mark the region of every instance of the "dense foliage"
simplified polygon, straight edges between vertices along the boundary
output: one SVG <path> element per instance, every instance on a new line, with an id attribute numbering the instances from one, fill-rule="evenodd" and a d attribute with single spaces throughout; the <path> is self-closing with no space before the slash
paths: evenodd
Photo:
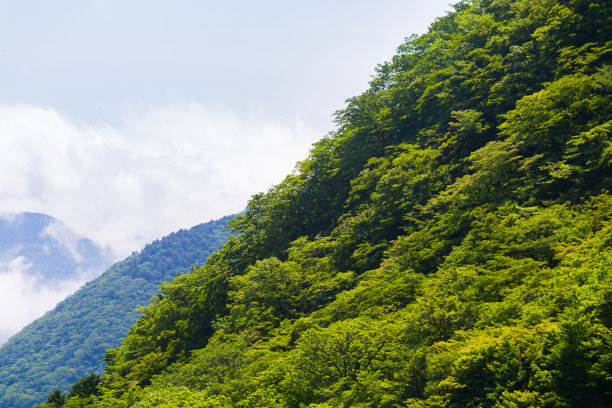
<path id="1" fill-rule="evenodd" d="M 338 129 L 319 142 L 292 175 L 266 193 L 253 196 L 245 213 L 230 223 L 239 236 L 233 238 L 203 266 L 161 287 L 161 296 L 155 299 L 119 347 L 109 351 L 97 395 L 67 398 L 63 407 L 438 407 L 606 407 L 612 405 L 612 220 L 612 76 L 611 59 L 612 3 L 605 1 L 567 0 L 468 0 L 458 3 L 453 12 L 435 21 L 426 35 L 408 38 L 392 61 L 379 66 L 370 88 L 337 113 Z"/>
<path id="2" fill-rule="evenodd" d="M 187 230 L 182 230 L 149 244 L 141 251 L 114 265 L 98 278 L 90 282 L 12 338 L 0 350 L 0 407 L 5 408 L 31 407 L 34 403 L 40 403 L 54 388 L 61 387 L 54 396 L 54 401 L 78 379 L 91 373 L 101 374 L 104 369 L 103 357 L 107 349 L 117 347 L 139 315 L 137 307 L 148 304 L 152 296 L 156 295 L 159 282 L 172 280 L 179 272 L 188 272 L 192 264 L 204 264 L 209 255 L 220 248 L 231 233 L 226 227 L 229 217 L 202 224 Z M 76 392 L 73 396 L 81 396 L 83 392 Z"/>

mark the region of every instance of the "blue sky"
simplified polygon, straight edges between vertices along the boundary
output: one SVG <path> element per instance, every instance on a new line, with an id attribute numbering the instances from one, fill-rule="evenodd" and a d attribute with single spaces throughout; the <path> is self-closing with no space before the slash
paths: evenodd
<path id="1" fill-rule="evenodd" d="M 407 35 L 425 32 L 431 21 L 451 9 L 447 0 L 334 0 L 286 1 L 131 0 L 0 0 L 0 175 L 0 214 L 28 211 L 46 213 L 62 221 L 80 235 L 88 237 L 121 258 L 169 232 L 243 210 L 249 197 L 283 180 L 298 161 L 306 158 L 311 144 L 333 130 L 332 113 L 344 107 L 344 100 L 365 90 L 377 64 L 389 60 Z M 24 289 L 17 294 L 25 299 L 33 294 Z"/>
<path id="2" fill-rule="evenodd" d="M 448 1 L 380 0 L 313 0 L 306 2 L 279 1 L 135 0 L 0 0 L 0 128 L 3 132 L 0 155 L 8 155 L 0 171 L 14 176 L 0 183 L 3 196 L 0 212 L 39 211 L 57 217 L 84 235 L 89 236 L 123 256 L 152 239 L 184 227 L 241 210 L 250 196 L 282 180 L 297 161 L 305 158 L 310 145 L 333 129 L 332 115 L 349 98 L 365 90 L 376 65 L 390 59 L 398 45 L 412 33 L 423 33 L 434 19 L 449 10 Z"/>
<path id="3" fill-rule="evenodd" d="M 236 111 L 255 110 L 276 117 L 291 118 L 298 116 L 321 132 L 329 130 L 331 113 L 342 106 L 344 99 L 364 90 L 375 65 L 388 59 L 406 35 L 424 32 L 433 19 L 449 9 L 447 0 L 419 1 L 410 0 L 348 1 L 313 0 L 304 2 L 269 0 L 257 1 L 224 1 L 61 0 L 51 2 L 39 0 L 0 1 L 0 104 L 26 103 L 51 108 L 73 119 L 121 123 L 127 109 L 190 102 L 226 106 Z"/>

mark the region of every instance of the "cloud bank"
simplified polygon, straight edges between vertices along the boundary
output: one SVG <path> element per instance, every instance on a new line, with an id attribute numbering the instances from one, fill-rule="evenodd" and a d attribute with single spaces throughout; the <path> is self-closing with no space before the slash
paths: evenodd
<path id="1" fill-rule="evenodd" d="M 0 260 L 0 309 L 3 313 L 0 322 L 0 345 L 4 344 L 10 336 L 16 333 L 26 324 L 42 315 L 60 301 L 80 287 L 83 283 L 82 279 L 64 280 L 53 285 L 39 285 L 41 278 L 27 273 L 30 265 L 27 259 L 23 257 L 18 257 L 10 260 Z"/>
<path id="2" fill-rule="evenodd" d="M 242 210 L 250 196 L 279 182 L 292 170 L 296 162 L 305 158 L 311 144 L 322 136 L 306 127 L 297 119 L 289 123 L 257 113 L 237 113 L 221 107 L 210 107 L 192 103 L 183 103 L 167 107 L 150 108 L 130 112 L 119 126 L 102 123 L 90 124 L 68 118 L 51 109 L 28 105 L 0 106 L 0 173 L 6 176 L 0 178 L 0 213 L 28 211 L 47 213 L 65 223 L 76 232 L 113 251 L 117 260 L 140 248 L 146 243 L 176 230 Z M 13 287 L 28 283 L 17 274 L 11 274 Z"/>

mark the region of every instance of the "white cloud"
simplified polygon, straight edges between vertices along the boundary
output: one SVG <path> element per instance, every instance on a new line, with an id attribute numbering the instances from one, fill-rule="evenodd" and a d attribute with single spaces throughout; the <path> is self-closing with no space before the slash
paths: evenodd
<path id="1" fill-rule="evenodd" d="M 0 107 L 0 174 L 11 175 L 0 178 L 0 212 L 33 211 L 47 213 L 64 222 L 78 234 L 85 236 L 112 250 L 119 258 L 141 248 L 143 244 L 175 230 L 242 210 L 250 196 L 281 181 L 298 160 L 304 159 L 312 142 L 322 136 L 307 128 L 298 120 L 288 123 L 261 115 L 236 113 L 223 108 L 212 108 L 197 104 L 178 104 L 174 106 L 153 108 L 129 114 L 121 125 L 91 124 L 73 121 L 50 109 L 26 105 Z"/>
<path id="2" fill-rule="evenodd" d="M 60 301 L 80 287 L 84 283 L 79 280 L 72 280 L 57 282 L 52 286 L 45 286 L 40 284 L 40 277 L 30 275 L 25 272 L 30 266 L 28 260 L 23 257 L 0 261 L 0 309 L 2 317 L 0 321 L 0 346 L 11 336 L 16 333 L 25 325 L 52 308 Z"/>
<path id="3" fill-rule="evenodd" d="M 50 237 L 64 247 L 71 254 L 73 259 L 77 262 L 84 262 L 83 255 L 78 250 L 78 243 L 81 238 L 73 233 L 73 231 L 64 224 L 56 220 L 52 222 L 42 231 L 40 235 Z M 48 247 L 44 247 L 44 251 L 48 253 L 49 251 Z"/>
<path id="4" fill-rule="evenodd" d="M 23 214 L 21 213 L 3 213 L 5 214 L 0 214 L 0 220 L 6 221 L 6 222 L 10 224 L 21 223 L 23 219 Z"/>

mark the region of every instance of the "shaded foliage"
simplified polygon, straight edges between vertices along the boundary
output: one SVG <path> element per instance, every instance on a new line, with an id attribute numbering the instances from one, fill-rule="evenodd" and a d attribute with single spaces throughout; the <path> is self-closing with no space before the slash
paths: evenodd
<path id="1" fill-rule="evenodd" d="M 160 287 L 162 295 L 148 306 L 121 346 L 107 353 L 108 366 L 99 386 L 100 396 L 84 406 L 173 407 L 190 400 L 193 406 L 254 407 L 606 407 L 612 403 L 612 295 L 612 222 L 610 122 L 612 118 L 610 51 L 612 5 L 604 1 L 568 0 L 478 0 L 456 3 L 455 11 L 436 20 L 425 35 L 409 37 L 392 60 L 379 66 L 368 90 L 352 99 L 336 115 L 337 129 L 313 146 L 309 156 L 281 184 L 252 198 L 245 213 L 231 222 L 238 233 L 203 266 Z"/>
<path id="2" fill-rule="evenodd" d="M 117 346 L 139 316 L 136 308 L 149 302 L 158 292 L 160 282 L 172 280 L 179 272 L 187 272 L 192 264 L 203 264 L 209 255 L 220 247 L 232 233 L 225 227 L 231 216 L 219 220 L 199 225 L 189 230 L 182 230 L 149 244 L 141 251 L 114 265 L 98 278 L 88 283 L 74 294 L 58 304 L 56 308 L 21 331 L 0 349 L 0 407 L 9 408 L 31 407 L 35 403 L 40 402 L 57 386 L 64 392 L 70 391 L 70 385 L 90 373 L 102 374 L 105 365 L 102 360 L 106 350 Z M 74 390 L 79 396 L 83 392 Z"/>

